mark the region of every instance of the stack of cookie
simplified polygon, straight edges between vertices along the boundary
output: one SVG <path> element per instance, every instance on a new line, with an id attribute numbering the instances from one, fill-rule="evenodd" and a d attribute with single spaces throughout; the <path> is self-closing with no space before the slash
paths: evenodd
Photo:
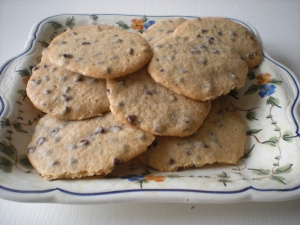
<path id="1" fill-rule="evenodd" d="M 39 122 L 27 150 L 28 156 L 32 164 L 45 179 L 77 178 L 95 175 L 105 175 L 111 172 L 114 167 L 135 157 L 147 165 L 161 171 L 178 171 L 184 168 L 201 166 L 215 162 L 233 164 L 242 156 L 245 139 L 245 125 L 236 109 L 225 95 L 233 88 L 241 88 L 244 84 L 249 67 L 257 66 L 263 56 L 257 39 L 244 27 L 230 20 L 219 18 L 208 18 L 187 20 L 179 18 L 164 20 L 152 26 L 141 35 L 120 30 L 114 27 L 99 25 L 84 26 L 68 30 L 54 39 L 47 49 L 43 50 L 41 63 L 35 67 L 27 87 L 27 94 L 35 106 L 47 114 Z"/>

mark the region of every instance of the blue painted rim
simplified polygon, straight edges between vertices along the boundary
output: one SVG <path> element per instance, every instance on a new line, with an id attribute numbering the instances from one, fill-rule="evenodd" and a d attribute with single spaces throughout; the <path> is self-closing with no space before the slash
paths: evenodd
<path id="1" fill-rule="evenodd" d="M 229 191 L 212 191 L 189 189 L 140 189 L 118 190 L 113 191 L 101 192 L 81 193 L 68 191 L 60 188 L 56 188 L 41 190 L 19 190 L 10 188 L 0 185 L 0 189 L 10 192 L 22 194 L 40 194 L 49 193 L 57 191 L 70 195 L 79 196 L 97 196 L 128 193 L 137 192 L 176 192 L 180 193 L 184 192 L 204 194 L 237 194 L 245 192 L 251 190 L 262 192 L 286 192 L 295 191 L 300 189 L 300 185 L 293 188 L 285 189 L 261 189 L 250 186 L 239 190 Z M 0 71 L 0 75 L 6 66 L 11 62 L 17 58 L 24 55 L 32 49 L 33 42 L 36 38 L 36 36 L 38 29 L 43 22 L 51 18 L 59 16 L 69 16 L 73 15 L 82 16 L 89 16 L 93 14 L 60 14 L 58 15 L 50 16 L 39 22 L 33 35 L 33 38 L 29 40 L 30 42 L 29 48 L 19 55 L 9 60 L 1 67 Z M 279 64 L 275 61 L 263 54 L 264 57 L 287 72 L 292 79 L 295 85 L 297 90 L 297 94 L 295 100 L 292 105 L 291 113 L 296 126 L 296 134 L 300 137 L 299 130 L 299 126 L 294 113 L 296 104 L 298 100 L 299 96 L 299 87 L 297 82 L 295 78 L 288 69 L 283 66 Z M 92 15 L 109 16 L 140 16 L 142 15 L 119 14 L 94 14 Z M 184 16 L 180 15 L 160 16 L 159 15 L 153 16 L 150 15 L 149 17 L 179 17 L 194 18 L 197 16 Z M 254 35 L 255 33 L 249 25 L 242 21 L 235 19 L 227 18 L 238 22 L 249 28 Z M 4 101 L 0 95 L 0 101 L 4 107 L 0 111 L 1 116 L 5 108 Z"/>

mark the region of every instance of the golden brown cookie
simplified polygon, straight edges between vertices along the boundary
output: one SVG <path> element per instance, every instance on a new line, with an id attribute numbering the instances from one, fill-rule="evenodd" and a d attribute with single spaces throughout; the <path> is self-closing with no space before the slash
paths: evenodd
<path id="1" fill-rule="evenodd" d="M 113 114 L 122 122 L 144 130 L 152 134 L 163 136 L 188 136 L 197 130 L 207 115 L 210 109 L 210 102 L 205 102 L 194 100 L 178 94 L 156 83 L 147 72 L 147 68 L 145 67 L 138 71 L 129 75 L 119 78 L 107 80 L 108 96 L 110 103 L 110 108 Z"/>
<path id="2" fill-rule="evenodd" d="M 47 51 L 43 51 L 42 61 L 36 66 L 33 69 L 32 75 L 27 85 L 26 91 L 28 96 L 36 108 L 59 119 L 68 120 L 80 120 L 101 115 L 104 112 L 109 111 L 109 102 L 106 93 L 106 80 L 87 77 L 77 73 L 71 72 L 61 67 L 56 66 L 51 63 L 47 55 Z"/>
<path id="3" fill-rule="evenodd" d="M 147 63 L 152 56 L 152 51 L 147 41 L 139 34 L 116 29 L 104 29 L 97 25 L 89 25 L 88 29 L 78 28 L 74 28 L 72 32 L 68 31 L 67 35 L 62 34 L 64 38 L 57 36 L 52 42 L 49 47 L 49 57 L 51 62 L 56 65 L 77 73 L 96 78 L 113 78 L 123 76 L 131 73 L 139 69 Z M 84 32 L 79 32 L 78 29 L 86 31 Z"/>
<path id="4" fill-rule="evenodd" d="M 206 164 L 220 163 L 223 164 L 234 164 L 244 155 L 244 146 L 246 138 L 246 127 L 239 113 L 226 96 L 224 96 L 212 101 L 212 107 L 209 114 L 201 126 L 193 135 L 186 137 L 156 137 L 151 146 L 149 146 L 147 151 L 138 156 L 138 159 L 142 161 L 143 163 L 160 171 L 178 171 L 185 168 L 194 167 L 201 167 Z"/>
<path id="5" fill-rule="evenodd" d="M 241 59 L 239 54 L 224 46 L 218 39 L 205 37 L 200 37 L 196 39 L 188 37 L 181 37 L 175 36 L 170 38 L 166 38 L 156 43 L 153 49 L 153 57 L 148 66 L 148 71 L 155 81 L 168 88 L 180 94 L 193 99 L 205 101 L 214 99 L 218 96 L 228 94 L 232 88 L 240 88 L 244 86 L 248 70 L 246 63 Z"/>
<path id="6" fill-rule="evenodd" d="M 200 36 L 203 37 L 211 37 L 219 39 L 224 45 L 229 46 L 235 51 L 239 53 L 244 61 L 246 62 L 249 68 L 257 66 L 261 61 L 263 57 L 261 47 L 259 42 L 252 32 L 244 26 L 232 20 L 216 17 L 204 17 L 202 18 L 195 18 L 188 21 L 183 24 L 174 30 L 174 35 L 179 36 L 187 36 L 196 38 Z"/>
<path id="7" fill-rule="evenodd" d="M 27 154 L 30 161 L 43 178 L 48 180 L 70 178 L 79 178 L 87 176 L 100 175 L 105 175 L 111 172 L 116 166 L 133 158 L 146 150 L 147 146 L 150 145 L 154 138 L 153 136 L 139 129 L 132 128 L 119 122 L 110 112 L 103 116 L 81 121 L 64 121 L 53 118 L 49 115 L 45 115 L 38 123 L 31 141 L 28 146 L 27 150 Z"/>

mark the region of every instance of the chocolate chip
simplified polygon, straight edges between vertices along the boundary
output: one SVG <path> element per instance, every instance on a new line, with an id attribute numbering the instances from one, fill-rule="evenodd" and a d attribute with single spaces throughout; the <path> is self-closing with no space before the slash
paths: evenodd
<path id="1" fill-rule="evenodd" d="M 187 148 L 186 149 L 186 153 L 187 155 L 191 155 L 191 149 Z"/>
<path id="2" fill-rule="evenodd" d="M 173 56 L 167 56 L 166 59 L 170 61 L 173 61 L 175 57 Z"/>
<path id="3" fill-rule="evenodd" d="M 78 34 L 76 32 L 72 32 L 71 31 L 70 35 L 74 36 Z"/>
<path id="4" fill-rule="evenodd" d="M 145 91 L 146 96 L 147 95 L 151 95 L 152 97 L 153 93 L 154 92 L 149 91 Z"/>
<path id="5" fill-rule="evenodd" d="M 49 133 L 51 134 L 49 135 L 54 135 L 60 130 L 58 128 L 55 128 L 51 129 Z"/>
<path id="6" fill-rule="evenodd" d="M 218 31 L 217 33 L 221 36 L 223 35 L 222 31 Z"/>
<path id="7" fill-rule="evenodd" d="M 27 154 L 31 154 L 35 151 L 35 147 L 31 147 L 27 148 Z"/>
<path id="8" fill-rule="evenodd" d="M 105 70 L 105 71 L 107 74 L 111 73 L 111 68 L 110 67 L 106 67 Z"/>
<path id="9" fill-rule="evenodd" d="M 198 63 L 201 65 L 206 65 L 207 63 L 207 59 L 203 58 L 202 58 L 198 60 Z"/>
<path id="10" fill-rule="evenodd" d="M 110 93 L 110 89 L 106 89 L 106 94 L 109 95 Z"/>
<path id="11" fill-rule="evenodd" d="M 40 137 L 37 141 L 37 145 L 39 145 L 39 146 L 43 144 L 45 142 L 45 138 L 44 137 Z"/>
<path id="12" fill-rule="evenodd" d="M 44 91 L 44 95 L 45 93 L 46 95 L 51 93 L 51 91 L 47 89 L 47 90 Z"/>
<path id="13" fill-rule="evenodd" d="M 51 166 L 55 166 L 59 165 L 59 162 L 57 161 L 53 161 L 55 162 L 52 162 Z"/>
<path id="14" fill-rule="evenodd" d="M 62 42 L 58 43 L 58 45 L 63 45 L 67 42 L 64 41 L 60 41 Z"/>
<path id="15" fill-rule="evenodd" d="M 122 39 L 118 39 L 114 41 L 112 42 L 114 43 L 122 43 L 124 41 Z"/>
<path id="16" fill-rule="evenodd" d="M 201 52 L 197 49 L 192 49 L 191 48 L 190 53 L 195 54 L 199 54 Z"/>
<path id="17" fill-rule="evenodd" d="M 170 159 L 169 162 L 170 165 L 172 165 L 176 162 L 172 159 Z"/>
<path id="18" fill-rule="evenodd" d="M 119 126 L 113 126 L 109 127 L 109 130 L 113 132 L 118 132 L 122 130 L 123 129 Z"/>
<path id="19" fill-rule="evenodd" d="M 96 135 L 105 133 L 105 131 L 103 127 L 99 127 L 95 130 L 94 134 Z"/>
<path id="20" fill-rule="evenodd" d="M 75 74 L 74 81 L 75 82 L 79 82 L 83 81 L 83 77 L 84 79 L 83 75 L 77 74 L 76 76 Z"/>
<path id="21" fill-rule="evenodd" d="M 67 150 L 71 150 L 70 151 L 75 149 L 78 148 L 74 145 L 72 144 L 67 147 L 69 149 Z"/>
<path id="22" fill-rule="evenodd" d="M 127 115 L 126 118 L 129 123 L 134 126 L 136 125 L 135 120 L 136 122 L 136 116 L 134 115 Z"/>
<path id="23" fill-rule="evenodd" d="M 196 35 L 197 38 L 201 38 L 201 35 L 199 34 Z"/>
<path id="24" fill-rule="evenodd" d="M 203 33 L 207 33 L 209 31 L 205 29 L 201 29 L 200 32 Z"/>
<path id="25" fill-rule="evenodd" d="M 127 53 L 131 55 L 135 54 L 134 53 L 134 49 L 132 48 L 130 48 L 126 50 Z"/>
<path id="26" fill-rule="evenodd" d="M 183 170 L 185 168 L 181 167 L 178 167 L 176 170 L 176 172 L 179 172 Z"/>
<path id="27" fill-rule="evenodd" d="M 70 54 L 62 54 L 62 57 L 65 58 L 72 58 L 74 57 Z"/>
<path id="28" fill-rule="evenodd" d="M 237 36 L 236 32 L 232 30 L 229 30 L 229 35 L 232 36 Z"/>
<path id="29" fill-rule="evenodd" d="M 160 72 L 164 72 L 164 69 L 160 69 Z"/>
<path id="30" fill-rule="evenodd" d="M 78 162 L 79 161 L 73 158 L 69 158 L 68 160 L 68 164 L 71 165 L 77 164 Z"/>
<path id="31" fill-rule="evenodd" d="M 90 42 L 82 42 L 82 45 L 90 45 Z"/>
<path id="32" fill-rule="evenodd" d="M 40 68 L 38 67 L 34 67 L 33 70 L 34 71 L 38 70 Z"/>
<path id="33" fill-rule="evenodd" d="M 65 88 L 64 91 L 66 93 L 68 93 L 71 89 L 71 87 L 69 86 Z"/>
<path id="34" fill-rule="evenodd" d="M 77 145 L 78 147 L 82 147 L 83 146 L 88 145 L 89 141 L 85 139 L 81 140 L 80 140 Z"/>
<path id="35" fill-rule="evenodd" d="M 73 98 L 71 97 L 66 95 L 62 95 L 62 101 L 65 102 L 69 101 Z"/>
<path id="36" fill-rule="evenodd" d="M 65 114 L 69 111 L 69 108 L 68 107 L 64 107 L 62 110 L 62 114 L 64 115 Z"/>
<path id="37" fill-rule="evenodd" d="M 216 54 L 219 53 L 219 50 L 215 49 L 213 49 L 210 51 L 212 54 Z"/>
<path id="38" fill-rule="evenodd" d="M 44 63 L 42 66 L 42 69 L 46 69 L 47 67 L 46 63 L 45 65 Z"/>
<path id="39" fill-rule="evenodd" d="M 38 86 L 40 84 L 41 80 L 31 79 L 30 81 L 34 86 Z"/>
<path id="40" fill-rule="evenodd" d="M 174 32 L 174 30 L 167 30 L 166 32 L 167 34 L 170 33 Z"/>
<path id="41" fill-rule="evenodd" d="M 124 162 L 120 160 L 115 158 L 113 161 L 115 167 L 116 166 L 117 166 L 123 163 L 124 163 Z"/>

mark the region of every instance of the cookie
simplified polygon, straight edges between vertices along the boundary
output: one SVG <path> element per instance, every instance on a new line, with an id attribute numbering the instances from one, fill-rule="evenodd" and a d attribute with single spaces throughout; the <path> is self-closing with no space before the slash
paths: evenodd
<path id="1" fill-rule="evenodd" d="M 147 151 L 138 156 L 138 159 L 142 161 L 143 163 L 160 171 L 179 171 L 185 168 L 194 167 L 201 167 L 206 164 L 220 163 L 223 164 L 236 164 L 239 159 L 243 156 L 246 137 L 246 127 L 239 113 L 235 107 L 225 95 L 212 101 L 211 111 L 201 126 L 193 135 L 186 137 L 156 137 L 153 143 L 149 146 Z"/>
<path id="2" fill-rule="evenodd" d="M 258 40 L 249 29 L 242 25 L 232 20 L 227 19 L 223 18 L 213 17 L 206 17 L 202 18 L 195 18 L 188 21 L 183 24 L 174 30 L 174 35 L 179 36 L 188 36 L 196 38 L 200 36 L 203 37 L 209 37 L 218 38 L 223 44 L 231 47 L 235 51 L 239 53 L 242 58 L 247 64 L 249 68 L 257 66 L 261 61 L 263 57 L 261 48 L 260 44 Z"/>
<path id="3" fill-rule="evenodd" d="M 145 39 L 139 34 L 116 29 L 103 29 L 97 25 L 89 26 L 89 29 L 85 32 L 77 32 L 78 28 L 74 28 L 73 31 L 68 33 L 65 38 L 56 37 L 53 42 L 49 47 L 49 57 L 51 62 L 56 65 L 71 71 L 82 74 L 86 76 L 97 78 L 113 78 L 123 76 L 131 73 L 139 69 L 147 63 L 152 56 L 152 52 L 151 48 Z"/>
<path id="4" fill-rule="evenodd" d="M 105 175 L 111 172 L 116 166 L 133 158 L 146 150 L 147 146 L 151 144 L 154 138 L 153 136 L 139 129 L 132 128 L 119 122 L 111 113 L 107 113 L 102 117 L 98 117 L 82 121 L 63 121 L 47 115 L 40 119 L 35 129 L 32 139 L 27 148 L 27 154 L 31 163 L 41 175 L 44 179 L 48 180 L 70 178 L 79 178 L 87 176 L 100 175 Z"/>
<path id="5" fill-rule="evenodd" d="M 106 93 L 106 80 L 87 77 L 77 73 L 71 72 L 61 67 L 53 65 L 48 58 L 47 51 L 43 51 L 43 54 L 41 62 L 33 68 L 31 77 L 27 85 L 26 91 L 29 98 L 36 108 L 46 113 L 48 113 L 52 116 L 64 120 L 80 120 L 101 115 L 104 112 L 109 111 L 109 102 Z"/>
<path id="6" fill-rule="evenodd" d="M 153 49 L 153 57 L 148 66 L 148 71 L 155 81 L 172 90 L 178 93 L 193 99 L 205 101 L 214 99 L 218 96 L 228 94 L 232 88 L 240 88 L 244 86 L 248 70 L 246 63 L 241 59 L 239 54 L 226 47 L 215 38 L 201 37 L 196 39 L 188 37 L 183 37 L 175 36 L 170 38 L 166 38 L 156 43 Z"/>
<path id="7" fill-rule="evenodd" d="M 108 96 L 110 103 L 111 112 L 122 122 L 127 124 L 144 130 L 152 134 L 163 136 L 187 136 L 195 132 L 202 123 L 204 119 L 207 115 L 210 109 L 210 102 L 197 101 L 178 94 L 156 83 L 149 74 L 146 67 L 144 67 L 136 72 L 121 78 L 107 79 Z"/>
<path id="8" fill-rule="evenodd" d="M 70 36 L 75 36 L 78 34 L 89 32 L 92 29 L 98 28 L 100 30 L 120 30 L 119 28 L 112 26 L 101 24 L 89 24 L 91 25 L 86 25 L 73 28 L 68 27 L 64 32 L 55 37 L 55 39 L 50 43 L 48 47 L 50 48 L 60 43 L 63 43 L 64 39 Z"/>
<path id="9" fill-rule="evenodd" d="M 156 23 L 148 28 L 145 32 L 143 32 L 142 36 L 147 40 L 151 47 L 152 46 L 153 47 L 155 43 L 167 37 L 172 37 L 173 33 L 173 32 L 175 29 L 176 28 L 188 20 L 184 19 L 185 18 L 173 18 L 171 19 L 165 19 Z"/>

